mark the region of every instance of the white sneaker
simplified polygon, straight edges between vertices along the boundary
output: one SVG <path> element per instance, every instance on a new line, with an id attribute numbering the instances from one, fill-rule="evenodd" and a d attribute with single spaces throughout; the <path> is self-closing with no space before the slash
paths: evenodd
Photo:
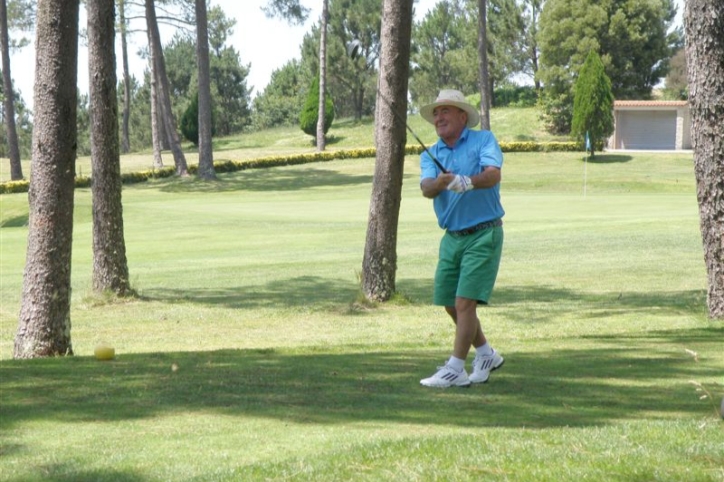
<path id="1" fill-rule="evenodd" d="M 429 387 L 444 388 L 454 386 L 465 387 L 469 387 L 471 383 L 465 370 L 459 372 L 447 365 L 445 366 L 438 367 L 438 371 L 431 377 L 420 380 L 421 385 Z"/>
<path id="2" fill-rule="evenodd" d="M 493 350 L 493 354 L 486 356 L 477 355 L 474 359 L 473 364 L 473 371 L 469 377 L 469 381 L 472 383 L 484 383 L 488 381 L 490 373 L 491 372 L 501 367 L 504 363 L 503 357 L 499 355 L 497 351 Z"/>

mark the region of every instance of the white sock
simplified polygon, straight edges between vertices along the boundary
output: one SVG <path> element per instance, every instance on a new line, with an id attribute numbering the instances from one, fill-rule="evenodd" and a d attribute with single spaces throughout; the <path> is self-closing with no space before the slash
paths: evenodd
<path id="1" fill-rule="evenodd" d="M 459 372 L 461 372 L 464 368 L 465 364 L 465 360 L 454 357 L 456 356 L 451 356 L 446 365 L 454 369 Z"/>
<path id="2" fill-rule="evenodd" d="M 491 346 L 486 342 L 486 343 L 478 347 L 476 347 L 476 354 L 482 356 L 489 356 L 493 354 L 493 351 Z"/>

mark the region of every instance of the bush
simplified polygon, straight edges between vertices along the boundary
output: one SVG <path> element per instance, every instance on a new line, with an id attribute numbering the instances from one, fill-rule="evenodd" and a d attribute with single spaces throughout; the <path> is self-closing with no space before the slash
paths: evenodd
<path id="1" fill-rule="evenodd" d="M 307 134 L 316 138 L 319 104 L 319 81 L 318 76 L 315 76 L 310 87 L 304 106 L 300 115 L 300 128 Z M 334 119 L 334 105 L 330 95 L 325 95 L 325 107 L 324 134 L 326 134 L 331 126 Z"/>
<path id="2" fill-rule="evenodd" d="M 544 92 L 540 104 L 543 113 L 541 117 L 545 124 L 545 127 L 548 132 L 557 135 L 566 135 L 570 134 L 571 130 L 573 99 L 569 93 L 565 93 L 557 94 L 548 92 Z"/>
<path id="3" fill-rule="evenodd" d="M 493 96 L 493 107 L 532 107 L 536 105 L 537 101 L 537 93 L 534 86 L 506 86 L 495 89 Z"/>
<path id="4" fill-rule="evenodd" d="M 10 181 L 0 183 L 0 194 L 21 193 L 28 192 L 29 186 L 29 180 L 24 180 Z"/>
<path id="5" fill-rule="evenodd" d="M 199 138 L 198 125 L 198 93 L 196 93 L 181 118 L 180 123 L 180 130 L 184 137 L 198 147 Z"/>
<path id="6" fill-rule="evenodd" d="M 180 130 L 184 137 L 198 147 L 199 138 L 198 125 L 198 93 L 197 91 L 192 100 L 182 116 L 180 124 Z M 212 138 L 215 134 L 215 125 L 213 111 L 212 109 Z"/>
<path id="7" fill-rule="evenodd" d="M 299 121 L 299 117 L 305 102 L 305 93 L 302 84 L 303 75 L 301 66 L 299 61 L 294 59 L 288 62 L 280 69 L 273 72 L 269 83 L 261 94 L 256 96 L 253 101 L 252 127 L 257 130 L 284 125 L 296 125 Z"/>

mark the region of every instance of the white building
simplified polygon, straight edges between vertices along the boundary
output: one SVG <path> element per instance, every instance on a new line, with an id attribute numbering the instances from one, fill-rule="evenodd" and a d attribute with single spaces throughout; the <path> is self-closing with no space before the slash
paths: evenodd
<path id="1" fill-rule="evenodd" d="M 614 101 L 614 134 L 608 139 L 608 150 L 691 150 L 691 125 L 688 101 L 643 101 L 627 100 L 625 101 Z"/>

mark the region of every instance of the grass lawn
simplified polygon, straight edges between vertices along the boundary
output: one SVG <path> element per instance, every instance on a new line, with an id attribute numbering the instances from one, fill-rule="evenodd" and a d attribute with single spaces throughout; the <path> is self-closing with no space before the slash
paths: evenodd
<path id="1" fill-rule="evenodd" d="M 311 137 L 302 132 L 298 126 L 288 126 L 214 139 L 214 157 L 215 161 L 232 160 L 245 160 L 276 155 L 293 154 L 316 151 Z M 540 118 L 540 111 L 536 108 L 500 108 L 491 110 L 491 121 L 494 126 L 497 138 L 501 141 L 567 141 L 566 137 L 554 136 L 547 133 Z M 374 124 L 371 119 L 367 118 L 358 121 L 347 119 L 338 119 L 328 131 L 327 150 L 335 150 L 374 147 Z M 121 172 L 131 172 L 151 169 L 153 165 L 152 151 L 135 153 L 121 156 Z M 433 127 L 418 114 L 411 114 L 408 118 L 408 123 L 425 144 L 430 145 L 436 141 L 436 135 Z M 88 155 L 77 159 L 76 173 L 80 175 L 91 175 L 91 160 Z M 183 148 L 188 164 L 198 164 L 198 152 L 191 143 L 185 142 Z M 10 181 L 10 168 L 8 159 L 0 159 L 0 182 Z M 174 161 L 170 152 L 163 152 L 163 161 L 165 166 L 172 166 Z M 23 173 L 27 179 L 30 173 L 30 160 L 25 158 L 22 162 Z M 409 135 L 407 141 L 409 145 L 418 145 L 413 136 Z"/>
<path id="2" fill-rule="evenodd" d="M 579 153 L 506 154 L 503 179 L 506 241 L 499 280 L 489 307 L 479 310 L 485 331 L 507 362 L 485 385 L 467 389 L 427 390 L 418 384 L 449 356 L 454 327 L 430 301 L 439 232 L 429 202 L 419 194 L 417 158 L 407 158 L 398 239 L 397 299 L 372 306 L 361 301 L 357 277 L 361 267 L 374 159 L 348 160 L 223 174 L 218 182 L 166 179 L 125 187 L 123 197 L 129 269 L 138 297 L 117 303 L 91 294 L 91 210 L 89 189 L 77 189 L 73 262 L 72 334 L 76 357 L 13 361 L 12 348 L 20 302 L 27 230 L 27 194 L 0 195 L 0 481 L 239 481 L 244 480 L 347 481 L 581 481 L 724 481 L 724 424 L 717 413 L 724 391 L 724 323 L 706 319 L 706 286 L 691 155 L 635 153 L 604 156 L 586 165 L 586 193 L 583 197 L 584 164 Z M 98 342 L 115 346 L 117 359 L 102 363 L 91 356 Z"/>

